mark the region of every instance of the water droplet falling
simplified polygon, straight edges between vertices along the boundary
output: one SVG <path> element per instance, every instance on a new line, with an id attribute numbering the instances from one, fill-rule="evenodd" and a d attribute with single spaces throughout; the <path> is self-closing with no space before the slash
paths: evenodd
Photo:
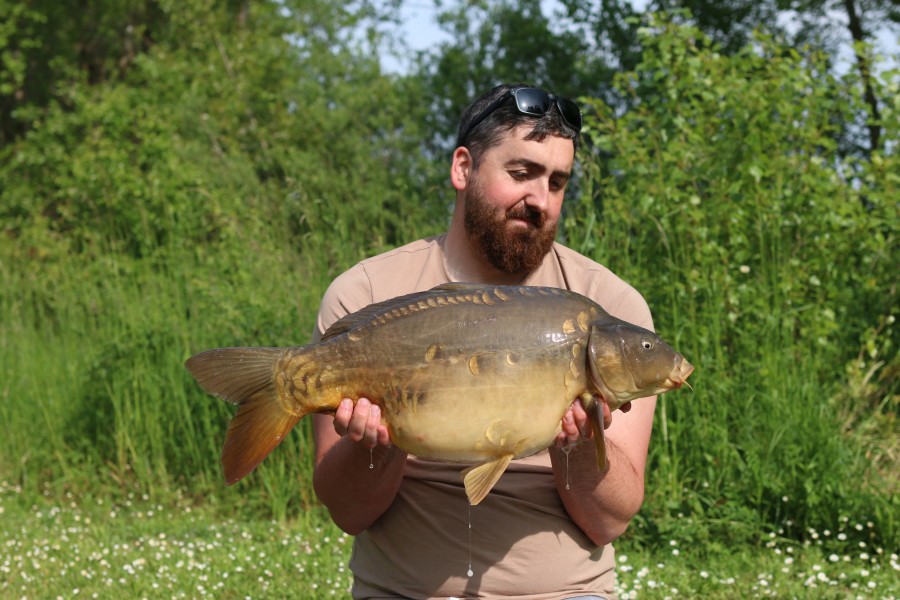
<path id="1" fill-rule="evenodd" d="M 570 490 L 569 475 L 569 454 L 572 448 L 572 447 L 567 445 L 562 448 L 563 453 L 565 454 L 566 460 L 566 490 Z"/>
<path id="2" fill-rule="evenodd" d="M 471 504 L 468 504 L 468 536 L 469 554 L 467 576 L 471 578 L 474 574 L 472 567 L 472 534 L 471 511 Z"/>
<path id="3" fill-rule="evenodd" d="M 374 468 L 373 455 L 373 449 L 370 448 L 370 461 L 369 468 L 372 469 Z"/>

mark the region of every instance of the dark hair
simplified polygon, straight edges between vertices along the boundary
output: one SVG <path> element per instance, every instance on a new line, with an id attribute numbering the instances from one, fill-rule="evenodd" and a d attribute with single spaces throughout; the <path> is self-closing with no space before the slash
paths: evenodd
<path id="1" fill-rule="evenodd" d="M 500 143 L 500 139 L 504 134 L 525 123 L 532 123 L 532 129 L 524 139 L 542 141 L 549 135 L 555 135 L 572 140 L 577 149 L 578 132 L 567 124 L 555 108 L 540 117 L 524 114 L 517 109 L 512 95 L 482 120 L 470 131 L 471 124 L 493 103 L 510 90 L 519 87 L 535 87 L 527 84 L 501 84 L 484 93 L 467 107 L 462 114 L 457 133 L 456 147 L 465 146 L 471 154 L 476 167 L 483 153 Z"/>

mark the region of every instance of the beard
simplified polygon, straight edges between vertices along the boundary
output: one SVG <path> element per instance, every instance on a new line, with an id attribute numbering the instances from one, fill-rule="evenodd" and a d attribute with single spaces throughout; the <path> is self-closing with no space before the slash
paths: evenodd
<path id="1" fill-rule="evenodd" d="M 533 271 L 540 265 L 544 257 L 551 249 L 557 233 L 557 220 L 549 221 L 544 213 L 520 203 L 505 211 L 488 204 L 477 182 L 473 182 L 465 193 L 465 205 L 464 224 L 468 239 L 487 261 L 501 272 L 515 274 Z M 509 228 L 510 219 L 521 219 L 535 226 L 522 229 L 522 227 Z"/>

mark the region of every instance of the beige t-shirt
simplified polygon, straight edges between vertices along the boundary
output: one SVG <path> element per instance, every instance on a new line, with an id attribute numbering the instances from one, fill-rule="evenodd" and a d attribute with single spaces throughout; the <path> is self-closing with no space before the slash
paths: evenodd
<path id="1" fill-rule="evenodd" d="M 516 598 L 524 600 L 551 600 L 588 594 L 614 599 L 614 552 L 612 546 L 597 547 L 570 519 L 558 495 L 547 451 L 512 462 L 488 496 L 477 507 L 469 505 L 459 473 L 466 465 L 409 458 L 400 489 L 392 505 L 372 526 L 355 538 L 350 566 L 354 576 L 353 598 Z M 317 322 L 319 336 L 336 320 L 367 305 L 449 282 L 443 247 L 445 235 L 418 241 L 363 261 L 335 279 L 324 295 Z M 576 291 L 596 301 L 612 315 L 652 330 L 650 311 L 641 295 L 608 269 L 557 243 L 541 264 L 522 284 L 548 286 Z M 472 576 L 467 576 L 471 553 Z"/>

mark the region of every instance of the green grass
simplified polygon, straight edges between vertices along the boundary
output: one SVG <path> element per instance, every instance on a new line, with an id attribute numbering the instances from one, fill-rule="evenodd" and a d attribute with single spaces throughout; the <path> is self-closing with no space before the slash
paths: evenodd
<path id="1" fill-rule="evenodd" d="M 772 540 L 762 548 L 743 547 L 710 555 L 698 549 L 683 549 L 673 541 L 670 553 L 651 554 L 641 551 L 621 550 L 618 559 L 618 580 L 621 599 L 686 597 L 691 598 L 724 599 L 755 597 L 794 598 L 896 598 L 900 591 L 900 564 L 896 553 L 886 554 L 884 549 L 870 550 L 865 549 L 837 551 L 829 549 L 829 544 L 796 545 L 772 535 Z"/>
<path id="2" fill-rule="evenodd" d="M 339 531 L 318 507 L 287 521 L 263 520 L 194 500 L 177 493 L 161 499 L 130 492 L 118 499 L 103 496 L 79 497 L 69 493 L 56 500 L 51 495 L 32 497 L 3 482 L 0 487 L 0 598 L 205 598 L 300 598 L 347 597 L 352 578 L 347 567 L 352 538 Z M 847 518 L 830 530 L 811 532 L 811 540 L 802 544 L 782 537 L 776 530 L 767 535 L 765 544 L 716 550 L 672 540 L 653 551 L 624 541 L 618 549 L 619 591 L 622 599 L 693 597 L 714 598 L 763 597 L 792 598 L 896 598 L 900 590 L 900 561 L 895 551 L 862 542 L 871 534 L 871 524 Z"/>
<path id="3" fill-rule="evenodd" d="M 297 597 L 301 598 L 346 597 L 351 579 L 346 565 L 352 540 L 337 529 L 319 509 L 287 522 L 242 519 L 222 516 L 225 511 L 197 505 L 185 497 L 156 501 L 146 495 L 126 494 L 120 502 L 101 498 L 77 498 L 69 493 L 62 502 L 40 498 L 30 502 L 15 489 L 3 484 L 0 492 L 0 597 L 9 598 L 143 598 L 260 598 Z"/>
<path id="4" fill-rule="evenodd" d="M 111 255 L 95 262 L 71 261 L 44 264 L 0 262 L 0 394 L 6 401 L 0 403 L 0 475 L 33 493 L 48 486 L 88 493 L 99 479 L 155 496 L 183 486 L 203 491 L 221 482 L 218 457 L 232 410 L 227 404 L 203 393 L 183 368 L 184 361 L 195 352 L 222 345 L 284 345 L 305 343 L 311 334 L 314 311 L 324 284 L 310 284 L 298 257 L 291 261 L 286 254 L 261 253 L 246 259 L 245 269 L 234 271 L 216 260 L 209 264 L 195 257 L 181 255 L 162 265 L 137 262 Z M 291 459 L 302 454 L 311 455 L 303 426 L 272 459 L 269 471 L 253 478 L 248 495 L 252 502 L 260 499 L 269 514 L 285 517 L 291 504 L 310 504 L 310 461 Z M 262 277 L 278 265 L 288 271 L 278 279 Z"/>

